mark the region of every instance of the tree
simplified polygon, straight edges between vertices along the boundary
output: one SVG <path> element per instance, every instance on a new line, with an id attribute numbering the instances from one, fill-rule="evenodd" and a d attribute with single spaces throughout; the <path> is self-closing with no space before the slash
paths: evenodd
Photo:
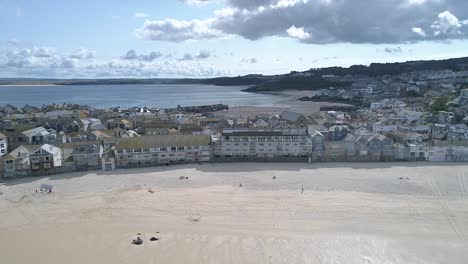
<path id="1" fill-rule="evenodd" d="M 448 109 L 448 105 L 447 105 L 449 101 L 449 96 L 441 96 L 435 99 L 435 100 L 430 107 L 430 111 L 434 113 L 436 112 L 443 111 L 447 111 Z"/>

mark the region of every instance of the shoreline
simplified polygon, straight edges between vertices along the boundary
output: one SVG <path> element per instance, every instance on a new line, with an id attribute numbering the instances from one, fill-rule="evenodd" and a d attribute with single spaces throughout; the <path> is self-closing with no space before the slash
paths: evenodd
<path id="1" fill-rule="evenodd" d="M 30 84 L 32 85 L 26 84 L 9 84 L 3 85 L 5 84 L 1 84 L 0 87 L 39 87 L 56 86 L 65 86 L 67 85 L 55 84 Z"/>

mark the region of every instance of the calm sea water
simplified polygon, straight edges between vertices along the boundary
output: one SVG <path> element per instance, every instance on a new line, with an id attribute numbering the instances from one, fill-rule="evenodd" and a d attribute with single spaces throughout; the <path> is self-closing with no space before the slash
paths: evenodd
<path id="1" fill-rule="evenodd" d="M 204 85 L 73 85 L 71 86 L 0 86 L 0 105 L 11 104 L 17 106 L 22 106 L 26 104 L 37 106 L 53 103 L 74 103 L 87 105 L 98 108 L 105 108 L 118 106 L 123 107 L 143 106 L 167 108 L 175 107 L 179 104 L 182 106 L 190 106 L 214 104 L 226 104 L 230 106 L 280 106 L 279 102 L 285 98 L 277 95 L 261 94 L 257 94 L 242 92 L 243 86 L 227 87 Z"/>

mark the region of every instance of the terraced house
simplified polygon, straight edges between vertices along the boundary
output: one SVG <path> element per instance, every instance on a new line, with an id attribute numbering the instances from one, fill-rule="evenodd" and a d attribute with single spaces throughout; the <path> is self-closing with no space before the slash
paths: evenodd
<path id="1" fill-rule="evenodd" d="M 144 136 L 132 138 L 118 138 L 115 146 L 116 166 L 119 168 L 151 166 L 179 163 L 205 162 L 210 161 L 211 152 L 210 149 L 211 136 L 201 135 L 173 135 L 169 136 Z"/>
<path id="2" fill-rule="evenodd" d="M 237 129 L 223 129 L 222 134 L 222 145 L 221 153 L 223 157 L 265 159 L 293 157 L 310 157 L 312 150 L 312 141 L 307 132 L 307 128 L 275 128 L 267 129 L 245 128 Z"/>

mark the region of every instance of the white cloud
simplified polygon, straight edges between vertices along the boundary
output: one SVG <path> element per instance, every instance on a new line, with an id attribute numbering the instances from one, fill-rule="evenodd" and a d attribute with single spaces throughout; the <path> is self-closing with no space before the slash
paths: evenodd
<path id="1" fill-rule="evenodd" d="M 154 51 L 147 54 L 142 54 L 138 55 L 136 51 L 132 49 L 131 49 L 123 56 L 122 57 L 123 60 L 139 60 L 149 62 L 153 61 L 163 56 L 164 55 L 160 52 L 154 52 Z"/>
<path id="2" fill-rule="evenodd" d="M 439 14 L 437 20 L 432 24 L 431 28 L 435 30 L 434 32 L 434 36 L 447 35 L 455 34 L 456 35 L 460 35 L 462 34 L 460 30 L 463 24 L 459 19 L 450 12 L 446 11 Z"/>
<path id="3" fill-rule="evenodd" d="M 223 35 L 221 31 L 214 29 L 212 25 L 213 20 L 202 20 L 182 21 L 171 19 L 167 19 L 162 21 L 146 21 L 143 27 L 137 30 L 137 35 L 142 38 L 149 40 L 168 41 L 179 42 L 192 39 L 195 40 L 217 38 Z"/>
<path id="4" fill-rule="evenodd" d="M 145 13 L 139 12 L 135 12 L 134 15 L 134 17 L 139 18 L 145 18 L 149 17 L 149 15 Z"/>
<path id="5" fill-rule="evenodd" d="M 179 0 L 187 4 L 192 5 L 205 5 L 211 2 L 220 2 L 220 0 Z"/>
<path id="6" fill-rule="evenodd" d="M 414 28 L 412 28 L 412 32 L 413 32 L 422 37 L 426 37 L 426 33 L 422 28 L 416 27 Z"/>
<path id="7" fill-rule="evenodd" d="M 32 56 L 42 58 L 49 58 L 55 56 L 56 52 L 57 51 L 53 48 L 47 47 L 34 47 L 31 52 L 32 54 Z"/>
<path id="8" fill-rule="evenodd" d="M 199 53 L 191 54 L 187 53 L 186 60 L 180 61 L 173 57 L 165 57 L 162 53 L 153 51 L 145 54 L 138 54 L 135 50 L 130 50 L 122 57 L 100 62 L 90 58 L 94 53 L 84 48 L 80 48 L 70 53 L 58 53 L 54 48 L 46 47 L 34 47 L 20 48 L 16 46 L 10 46 L 5 50 L 0 49 L 0 68 L 3 75 L 35 77 L 84 77 L 88 78 L 97 77 L 212 77 L 230 75 L 229 71 L 223 70 L 204 62 L 204 60 L 210 57 L 211 53 L 207 51 L 200 51 Z"/>
<path id="9" fill-rule="evenodd" d="M 83 59 L 93 59 L 95 55 L 95 52 L 81 47 L 82 48 L 77 49 L 69 56 L 70 58 L 82 60 Z"/>
<path id="10" fill-rule="evenodd" d="M 225 7 L 215 11 L 213 16 L 201 20 L 183 21 L 169 19 L 158 21 L 147 21 L 143 27 L 138 31 L 139 36 L 146 39 L 178 42 L 186 40 L 201 40 L 234 35 L 253 40 L 274 36 L 291 37 L 305 43 L 318 44 L 338 43 L 342 42 L 351 43 L 403 43 L 427 40 L 462 39 L 468 38 L 468 1 L 452 0 L 388 0 L 382 1 L 368 0 L 224 0 Z M 205 2 L 209 1 L 198 0 L 184 2 Z M 436 18 L 433 14 L 440 14 Z"/>
<path id="11" fill-rule="evenodd" d="M 287 28 L 287 32 L 290 37 L 299 39 L 301 40 L 305 40 L 310 38 L 310 34 L 307 32 L 305 32 L 303 27 L 296 28 L 295 25 L 292 25 L 288 30 Z"/>

